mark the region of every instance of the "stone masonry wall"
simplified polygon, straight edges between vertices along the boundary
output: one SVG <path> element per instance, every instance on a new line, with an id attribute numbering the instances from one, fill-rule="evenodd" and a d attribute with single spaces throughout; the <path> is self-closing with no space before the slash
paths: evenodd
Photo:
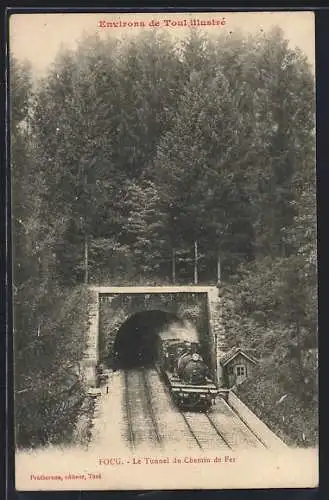
<path id="1" fill-rule="evenodd" d="M 220 365 L 218 361 L 219 355 L 226 351 L 225 334 L 221 319 L 221 301 L 216 287 L 207 287 L 207 291 L 174 293 L 167 292 L 159 293 L 103 293 L 93 290 L 89 313 L 90 319 L 90 330 L 88 346 L 85 358 L 85 371 L 87 383 L 91 386 L 96 386 L 96 365 L 104 356 L 111 356 L 113 346 L 118 330 L 129 317 L 136 313 L 149 310 L 159 310 L 173 314 L 182 319 L 188 319 L 193 322 L 200 334 L 200 341 L 209 353 L 209 361 L 213 365 L 214 375 L 217 371 L 217 379 L 220 386 L 222 385 L 222 375 Z"/>

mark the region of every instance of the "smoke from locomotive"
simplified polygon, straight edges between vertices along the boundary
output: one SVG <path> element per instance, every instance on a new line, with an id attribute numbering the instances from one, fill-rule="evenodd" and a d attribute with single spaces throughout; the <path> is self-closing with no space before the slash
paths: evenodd
<path id="1" fill-rule="evenodd" d="M 162 340 L 177 339 L 185 340 L 191 342 L 197 343 L 198 345 L 199 340 L 198 333 L 194 325 L 190 321 L 186 320 L 182 320 L 170 324 L 167 328 L 161 331 L 160 336 Z"/>

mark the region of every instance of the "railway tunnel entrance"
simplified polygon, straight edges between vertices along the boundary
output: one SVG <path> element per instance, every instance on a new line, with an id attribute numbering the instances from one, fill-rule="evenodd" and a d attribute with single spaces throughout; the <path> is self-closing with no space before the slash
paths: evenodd
<path id="1" fill-rule="evenodd" d="M 114 369 L 128 369 L 130 368 L 153 366 L 157 358 L 157 350 L 159 334 L 174 324 L 182 322 L 177 315 L 160 310 L 149 310 L 136 313 L 129 317 L 121 326 L 118 331 L 114 342 L 113 349 L 112 365 Z"/>
<path id="2" fill-rule="evenodd" d="M 173 336 L 177 326 L 171 324 L 179 322 L 179 331 L 185 330 L 190 337 L 194 330 L 198 336 L 202 353 L 206 362 L 215 376 L 216 372 L 216 351 L 219 340 L 217 329 L 219 322 L 216 315 L 218 295 L 216 288 L 190 286 L 186 287 L 178 286 L 162 286 L 160 287 L 93 287 L 97 300 L 97 308 L 91 320 L 90 337 L 90 352 L 94 354 L 94 358 L 86 361 L 87 368 L 94 363 L 105 367 L 112 368 L 129 366 L 133 367 L 154 364 L 157 354 L 157 342 L 163 331 L 170 329 Z"/>

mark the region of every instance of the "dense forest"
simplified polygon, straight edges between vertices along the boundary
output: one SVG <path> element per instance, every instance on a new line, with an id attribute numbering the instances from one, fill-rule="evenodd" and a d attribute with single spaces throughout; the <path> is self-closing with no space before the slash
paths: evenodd
<path id="1" fill-rule="evenodd" d="M 36 446 L 70 440 L 86 392 L 79 368 L 86 342 L 88 293 L 85 283 L 112 284 L 163 284 L 172 282 L 172 259 L 175 254 L 177 284 L 193 283 L 194 244 L 198 242 L 198 282 L 216 284 L 218 257 L 221 267 L 224 324 L 229 345 L 242 344 L 260 358 L 260 368 L 253 380 L 239 387 L 239 395 L 277 432 L 291 444 L 314 445 L 317 439 L 317 366 L 311 355 L 317 345 L 317 319 L 314 76 L 303 53 L 291 48 L 278 27 L 269 33 L 252 36 L 236 33 L 209 38 L 193 29 L 179 45 L 162 31 L 148 32 L 126 40 L 85 37 L 75 51 L 61 50 L 43 79 L 35 81 L 30 65 L 11 59 L 11 155 L 16 432 L 17 446 Z"/>

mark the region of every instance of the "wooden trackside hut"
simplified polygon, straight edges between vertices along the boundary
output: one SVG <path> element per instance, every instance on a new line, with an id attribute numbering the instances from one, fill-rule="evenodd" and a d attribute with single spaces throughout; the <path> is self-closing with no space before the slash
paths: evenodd
<path id="1" fill-rule="evenodd" d="M 223 370 L 223 374 L 224 384 L 229 388 L 233 387 L 232 386 L 241 384 L 246 378 L 250 377 L 258 362 L 254 357 L 246 353 L 242 348 L 238 347 L 234 347 L 220 357 L 220 363 Z"/>

